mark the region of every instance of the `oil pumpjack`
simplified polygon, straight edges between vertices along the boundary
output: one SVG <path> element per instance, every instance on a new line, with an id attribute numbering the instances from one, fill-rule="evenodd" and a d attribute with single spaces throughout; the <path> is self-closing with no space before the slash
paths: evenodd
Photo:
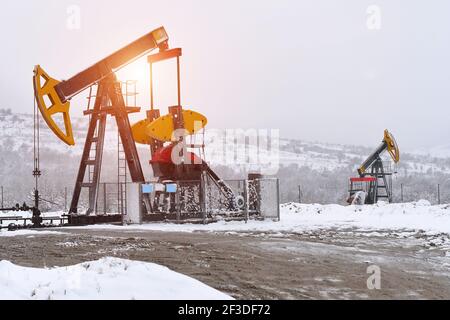
<path id="1" fill-rule="evenodd" d="M 87 216 L 95 213 L 98 196 L 107 116 L 115 116 L 119 133 L 132 181 L 141 183 L 145 182 L 143 171 L 135 143 L 132 134 L 129 113 L 140 112 L 140 108 L 131 108 L 125 105 L 125 101 L 122 93 L 121 84 L 114 73 L 136 59 L 158 48 L 162 52 L 168 49 L 168 36 L 165 29 L 162 27 L 151 32 L 78 74 L 67 80 L 61 82 L 50 77 L 39 65 L 35 67 L 33 81 L 36 102 L 43 117 L 49 128 L 65 143 L 71 146 L 75 145 L 71 121 L 69 112 L 71 99 L 86 89 L 98 84 L 94 108 L 88 112 L 90 119 L 88 131 L 68 216 L 76 216 L 78 212 L 78 205 L 82 189 L 86 187 L 89 191 L 89 207 L 86 213 Z M 63 130 L 55 120 L 56 116 L 62 116 L 64 123 Z M 146 206 L 150 211 L 150 204 L 148 199 L 144 199 Z M 92 174 L 85 174 L 92 171 Z"/>
<path id="2" fill-rule="evenodd" d="M 64 143 L 71 146 L 75 145 L 74 137 L 69 112 L 71 99 L 83 91 L 97 85 L 94 108 L 84 113 L 90 116 L 90 122 L 69 213 L 71 223 L 76 224 L 80 217 L 83 223 L 94 223 L 103 221 L 82 219 L 91 215 L 95 216 L 98 196 L 105 136 L 106 120 L 109 115 L 115 117 L 132 182 L 137 183 L 145 183 L 145 178 L 135 143 L 149 145 L 152 153 L 151 164 L 155 175 L 160 181 L 171 180 L 175 181 L 199 179 L 207 174 L 219 187 L 222 192 L 232 201 L 233 193 L 209 167 L 206 163 L 195 154 L 185 150 L 204 146 L 185 146 L 185 137 L 196 133 L 206 127 L 207 119 L 202 114 L 189 110 L 184 110 L 181 105 L 180 82 L 180 65 L 181 49 L 169 49 L 169 38 L 165 29 L 161 27 L 151 32 L 71 78 L 61 82 L 50 77 L 39 65 L 35 67 L 33 80 L 35 97 L 39 110 L 48 126 Z M 153 84 L 151 90 L 151 110 L 147 112 L 147 118 L 132 126 L 129 120 L 129 114 L 140 112 L 141 108 L 126 106 L 120 82 L 114 73 L 137 59 L 158 49 L 159 53 L 147 57 L 151 67 L 156 62 L 177 58 L 178 71 L 178 105 L 169 108 L 169 114 L 161 117 L 160 111 L 153 108 Z M 79 214 L 78 207 L 82 189 L 89 189 L 89 207 L 86 214 Z M 143 200 L 148 213 L 153 213 L 152 203 L 148 194 Z M 61 128 L 56 120 L 57 115 L 63 118 L 65 128 Z M 174 161 L 173 156 L 177 151 L 180 156 L 180 162 Z"/>
<path id="3" fill-rule="evenodd" d="M 359 177 L 350 179 L 349 198 L 348 203 L 352 204 L 357 196 L 363 193 L 364 197 L 363 203 L 368 204 L 375 204 L 380 200 L 384 199 L 390 202 L 393 200 L 392 187 L 392 177 L 393 173 L 390 165 L 385 165 L 382 160 L 381 156 L 387 151 L 396 165 L 400 160 L 400 153 L 398 145 L 393 135 L 387 130 L 385 130 L 383 140 L 381 144 L 363 163 L 358 169 Z"/>

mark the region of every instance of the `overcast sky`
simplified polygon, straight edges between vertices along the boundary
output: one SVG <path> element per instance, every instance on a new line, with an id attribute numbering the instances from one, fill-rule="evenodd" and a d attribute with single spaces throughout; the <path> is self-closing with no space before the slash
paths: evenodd
<path id="1" fill-rule="evenodd" d="M 171 39 L 171 47 L 183 47 L 183 104 L 205 114 L 209 119 L 211 128 L 280 128 L 282 136 L 324 142 L 375 146 L 382 139 L 382 132 L 386 127 L 394 133 L 401 147 L 408 149 L 449 144 L 450 130 L 448 123 L 450 112 L 450 1 L 423 1 L 398 0 L 378 1 L 355 0 L 265 1 L 258 0 L 234 1 L 194 0 L 188 1 L 116 0 L 17 0 L 2 1 L 0 15 L 1 45 L 0 56 L 0 108 L 11 108 L 18 112 L 31 113 L 33 98 L 31 77 L 34 64 L 39 64 L 53 77 L 59 79 L 68 78 L 151 30 L 164 24 Z M 163 109 L 175 103 L 174 68 L 168 64 L 158 68 L 158 105 Z M 148 107 L 147 65 L 142 59 L 119 74 L 123 78 L 141 78 L 139 105 Z M 72 115 L 80 115 L 85 100 L 83 95 L 72 102 Z M 80 29 L 73 28 L 73 4 L 80 9 Z"/>

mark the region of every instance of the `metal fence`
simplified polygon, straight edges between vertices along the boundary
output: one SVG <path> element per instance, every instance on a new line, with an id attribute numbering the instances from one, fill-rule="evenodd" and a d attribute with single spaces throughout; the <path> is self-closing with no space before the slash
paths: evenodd
<path id="1" fill-rule="evenodd" d="M 176 192 L 169 194 L 162 192 L 154 194 L 152 200 L 156 214 L 175 214 L 177 220 L 188 220 L 225 219 L 238 219 L 247 220 L 251 218 L 279 218 L 279 207 L 280 203 L 279 190 L 279 184 L 277 179 L 243 180 L 236 180 L 216 181 L 206 176 L 202 181 L 185 181 L 177 182 Z"/>
<path id="2" fill-rule="evenodd" d="M 421 200 L 428 200 L 432 205 L 445 204 L 450 204 L 450 184 L 414 184 L 400 183 L 393 181 L 391 189 L 393 194 L 393 203 L 404 203 L 415 202 Z M 332 204 L 336 203 L 341 204 L 346 204 L 346 200 L 348 197 L 347 185 L 342 184 L 341 188 L 338 188 L 334 185 L 317 187 L 315 186 L 299 185 L 288 197 L 284 197 L 283 202 L 297 202 L 307 204 L 317 203 L 324 204 Z"/>
<path id="3" fill-rule="evenodd" d="M 422 188 L 417 188 L 417 185 L 412 185 L 400 183 L 401 184 L 394 184 L 393 188 L 394 196 L 394 202 L 398 202 L 403 203 L 408 202 L 412 202 L 420 200 L 428 200 L 432 204 L 450 204 L 450 186 L 446 185 L 436 184 L 423 185 Z"/>
<path id="4" fill-rule="evenodd" d="M 100 185 L 98 197 L 97 202 L 97 214 L 125 214 L 126 212 L 127 185 L 128 183 L 101 183 Z"/>
<path id="5" fill-rule="evenodd" d="M 282 188 L 280 201 L 284 202 L 317 203 L 327 204 L 334 203 L 345 204 L 348 196 L 347 189 L 347 182 L 343 181 L 340 185 L 335 183 L 312 185 L 303 184 L 293 188 L 287 188 L 281 180 Z M 412 202 L 424 199 L 434 204 L 450 204 L 450 181 L 439 184 L 435 183 L 423 183 L 419 184 L 407 182 L 403 183 L 393 180 L 393 203 Z M 127 185 L 122 184 L 123 193 L 119 184 L 115 183 L 102 183 L 100 187 L 97 205 L 97 215 L 122 213 L 126 209 L 125 202 Z M 200 187 L 199 182 L 180 183 L 180 194 L 183 205 L 181 209 L 181 217 L 199 217 L 200 200 L 198 191 Z M 59 211 L 68 212 L 72 195 L 72 188 L 68 187 L 63 190 L 59 190 L 51 197 L 44 193 L 43 198 L 49 198 L 53 203 L 41 202 L 42 212 L 55 212 Z M 32 203 L 31 195 L 20 198 L 6 186 L 0 189 L 0 208 L 8 208 L 24 202 Z M 214 188 L 209 188 L 207 200 L 209 213 L 222 212 L 226 209 L 228 203 L 218 196 L 218 190 Z M 249 212 L 250 216 L 259 209 L 256 194 L 260 192 L 254 182 L 249 181 Z M 245 180 L 226 181 L 241 202 L 244 195 L 243 188 Z M 80 199 L 79 206 L 80 212 L 86 211 L 88 204 L 88 195 L 83 193 Z M 266 187 L 274 189 L 277 180 L 265 179 L 263 183 L 270 186 Z M 270 194 L 278 194 L 272 190 Z M 236 214 L 243 214 L 242 210 Z"/>

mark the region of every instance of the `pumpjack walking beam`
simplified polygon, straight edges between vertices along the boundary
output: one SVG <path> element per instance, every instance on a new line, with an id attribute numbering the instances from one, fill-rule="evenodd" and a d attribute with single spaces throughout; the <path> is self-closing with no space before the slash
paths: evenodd
<path id="1" fill-rule="evenodd" d="M 69 113 L 71 99 L 81 92 L 104 79 L 134 60 L 157 48 L 164 52 L 168 47 L 168 37 L 165 29 L 161 27 L 134 42 L 99 62 L 93 66 L 81 72 L 68 80 L 61 82 L 50 77 L 39 65 L 35 67 L 33 80 L 34 80 L 35 97 L 39 108 L 46 122 L 51 130 L 64 142 L 69 145 L 75 145 Z M 57 114 L 62 114 L 64 120 L 65 132 L 58 125 L 52 117 Z"/>
<path id="2" fill-rule="evenodd" d="M 98 92 L 89 128 L 72 201 L 70 213 L 76 213 L 82 187 L 89 187 L 89 214 L 95 211 L 98 193 L 106 120 L 108 114 L 115 116 L 120 136 L 124 149 L 131 176 L 133 182 L 144 182 L 145 180 L 131 128 L 128 116 L 129 110 L 125 104 L 120 83 L 116 80 L 115 72 L 134 60 L 157 48 L 162 52 L 168 49 L 168 38 L 166 30 L 162 27 L 146 35 L 87 69 L 76 75 L 68 80 L 61 82 L 52 78 L 39 66 L 35 67 L 33 80 L 36 101 L 45 121 L 56 136 L 69 145 L 75 144 L 69 112 L 71 99 L 81 92 L 93 85 L 98 84 Z M 95 166 L 92 180 L 85 184 L 84 180 L 88 166 Z M 52 117 L 60 113 L 64 121 L 64 130 L 62 130 Z M 95 159 L 89 159 L 93 143 L 96 143 Z M 94 136 L 98 126 L 98 137 Z M 110 101 L 112 107 L 108 106 Z"/>

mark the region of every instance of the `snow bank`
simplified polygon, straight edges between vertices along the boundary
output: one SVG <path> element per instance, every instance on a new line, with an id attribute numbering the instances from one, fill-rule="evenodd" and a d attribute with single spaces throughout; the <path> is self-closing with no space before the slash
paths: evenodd
<path id="1" fill-rule="evenodd" d="M 49 269 L 39 269 L 20 267 L 6 261 L 0 262 L 0 300 L 13 300 L 18 299 L 45 300 L 49 299 L 60 300 L 129 300 L 133 299 L 140 300 L 210 300 L 230 300 L 230 297 L 198 281 L 155 264 L 112 258 L 105 258 L 98 261 L 84 263 L 69 267 Z"/>
<path id="2" fill-rule="evenodd" d="M 124 227 L 103 225 L 84 227 L 83 228 L 102 230 L 125 230 L 136 231 L 143 230 L 174 232 L 188 232 L 203 231 L 210 232 L 233 231 L 240 232 L 244 231 L 251 232 L 301 232 L 319 229 L 336 228 L 355 228 L 373 230 L 420 230 L 432 233 L 450 233 L 450 205 L 431 206 L 429 202 L 424 200 L 413 203 L 397 204 L 387 204 L 381 203 L 371 206 L 311 205 L 293 203 L 282 205 L 281 222 L 265 221 L 251 221 L 247 224 L 243 222 L 222 222 L 206 225 L 180 225 L 159 223 Z"/>
<path id="3" fill-rule="evenodd" d="M 438 233 L 446 233 L 450 234 L 450 205 L 431 206 L 429 202 L 424 199 L 414 203 L 394 204 L 380 203 L 375 205 L 369 206 L 309 205 L 304 205 L 292 203 L 283 206 L 283 218 L 287 221 L 295 222 L 300 222 L 308 227 L 323 227 L 327 228 L 332 227 L 344 228 L 351 227 L 380 230 L 384 229 L 389 230 L 419 230 Z"/>

